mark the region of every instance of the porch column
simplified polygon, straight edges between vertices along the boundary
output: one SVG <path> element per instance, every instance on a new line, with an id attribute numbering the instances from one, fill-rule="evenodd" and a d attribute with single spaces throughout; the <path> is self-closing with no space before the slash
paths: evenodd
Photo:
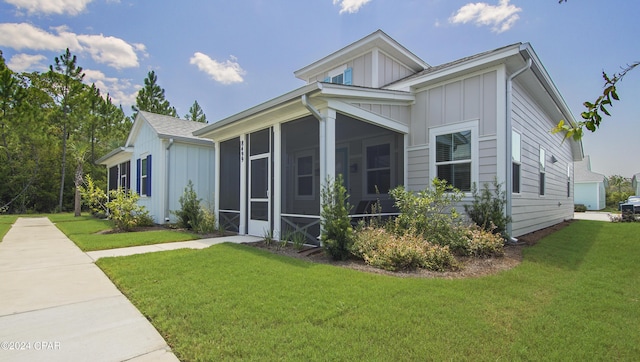
<path id="1" fill-rule="evenodd" d="M 320 138 L 319 142 L 320 154 L 320 188 L 322 188 L 328 177 L 333 181 L 335 177 L 335 131 L 336 113 L 334 109 L 326 109 L 322 111 L 323 116 L 319 123 Z M 322 209 L 323 199 L 321 193 L 320 204 L 320 210 Z"/>
<path id="2" fill-rule="evenodd" d="M 220 142 L 214 142 L 214 181 L 213 179 L 214 185 L 214 215 L 216 215 L 216 227 L 220 226 L 219 221 L 220 223 Z"/>
<path id="3" fill-rule="evenodd" d="M 272 231 L 274 236 L 279 240 L 281 235 L 281 213 L 282 191 L 281 182 L 282 184 L 281 167 L 282 158 L 281 154 L 282 150 L 281 139 L 281 124 L 277 124 L 273 125 L 273 190 L 271 193 L 271 197 L 273 201 L 273 227 Z"/>
<path id="4" fill-rule="evenodd" d="M 239 221 L 238 234 L 242 235 L 246 234 L 247 226 L 247 173 L 246 171 L 247 167 L 246 162 L 247 162 L 245 149 L 246 145 L 246 134 L 242 134 L 240 137 L 240 202 L 240 217 Z"/>

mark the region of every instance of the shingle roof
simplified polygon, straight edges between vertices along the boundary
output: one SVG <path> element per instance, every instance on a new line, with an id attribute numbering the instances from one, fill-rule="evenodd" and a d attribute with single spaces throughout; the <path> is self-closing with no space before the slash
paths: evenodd
<path id="1" fill-rule="evenodd" d="M 583 160 L 581 161 L 574 162 L 574 178 L 575 182 L 603 182 L 606 177 L 605 175 L 594 172 L 591 171 L 590 156 L 585 156 Z"/>
<path id="2" fill-rule="evenodd" d="M 185 139 L 190 139 L 196 141 L 200 141 L 204 139 L 194 136 L 193 132 L 207 126 L 207 123 L 196 122 L 148 112 L 140 111 L 140 115 L 144 117 L 154 130 L 158 133 L 159 137 L 164 138 L 177 137 Z"/>

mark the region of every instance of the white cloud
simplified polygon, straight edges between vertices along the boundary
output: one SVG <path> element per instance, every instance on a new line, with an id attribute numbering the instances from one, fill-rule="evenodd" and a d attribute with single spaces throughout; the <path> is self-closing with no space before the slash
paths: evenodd
<path id="1" fill-rule="evenodd" d="M 340 4 L 341 9 L 339 13 L 341 14 L 346 12 L 349 13 L 355 13 L 359 11 L 361 7 L 370 2 L 372 0 L 333 0 L 333 4 L 336 5 L 336 4 Z"/>
<path id="2" fill-rule="evenodd" d="M 25 9 L 30 14 L 62 14 L 77 15 L 86 9 L 86 5 L 94 0 L 5 0 L 5 2 L 13 5 L 20 9 Z"/>
<path id="3" fill-rule="evenodd" d="M 119 38 L 101 35 L 85 35 L 73 33 L 64 26 L 53 28 L 54 33 L 43 30 L 26 23 L 5 23 L 0 25 L 0 46 L 10 47 L 17 50 L 28 49 L 35 50 L 62 51 L 67 48 L 72 52 L 88 53 L 96 62 L 120 69 L 139 66 L 136 50 L 144 54 L 144 44 L 130 44 Z"/>
<path id="4" fill-rule="evenodd" d="M 41 63 L 47 59 L 44 55 L 15 54 L 17 55 L 12 56 L 10 60 L 7 63 L 8 68 L 17 73 L 39 71 L 45 71 L 48 69 L 46 64 Z"/>
<path id="5" fill-rule="evenodd" d="M 84 69 L 83 71 L 85 75 L 83 81 L 88 84 L 95 84 L 100 90 L 102 97 L 105 99 L 108 93 L 111 98 L 113 103 L 117 105 L 120 104 L 125 108 L 135 104 L 138 90 L 140 87 L 132 84 L 130 80 L 117 78 L 108 77 L 102 72 L 98 70 Z"/>
<path id="6" fill-rule="evenodd" d="M 523 10 L 515 5 L 508 4 L 510 0 L 500 0 L 497 6 L 479 2 L 477 3 L 470 3 L 463 6 L 449 19 L 450 23 L 463 23 L 472 22 L 479 26 L 482 25 L 490 25 L 495 33 L 501 33 L 510 29 L 519 18 L 518 12 Z"/>
<path id="7" fill-rule="evenodd" d="M 243 82 L 243 75 L 247 73 L 239 66 L 235 57 L 231 56 L 231 59 L 223 62 L 219 62 L 200 52 L 196 52 L 190 60 L 190 64 L 196 65 L 200 71 L 202 71 L 212 77 L 216 81 L 225 84 L 239 83 Z"/>

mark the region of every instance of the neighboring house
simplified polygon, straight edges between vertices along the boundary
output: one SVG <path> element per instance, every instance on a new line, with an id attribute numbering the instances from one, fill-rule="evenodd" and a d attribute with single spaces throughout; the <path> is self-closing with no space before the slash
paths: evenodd
<path id="1" fill-rule="evenodd" d="M 138 203 L 146 208 L 156 223 L 175 222 L 177 218 L 170 212 L 181 209 L 179 201 L 189 180 L 193 181 L 195 191 L 206 207 L 209 203 L 213 207 L 214 177 L 214 146 L 211 140 L 195 137 L 193 132 L 206 126 L 206 124 L 140 111 L 137 115 L 124 147 L 117 148 L 95 162 L 104 165 L 108 168 L 108 189 L 113 190 L 119 188 L 132 189 L 140 195 Z"/>
<path id="2" fill-rule="evenodd" d="M 571 140 L 563 141 L 562 135 L 550 133 L 550 129 L 561 119 L 575 123 L 573 116 L 530 45 L 518 43 L 437 66 L 429 65 L 383 32 L 379 30 L 295 72 L 296 77 L 308 83 L 304 86 L 200 129 L 194 135 L 213 139 L 216 148 L 215 177 L 216 194 L 215 207 L 221 224 L 242 234 L 261 236 L 271 233 L 277 237 L 291 231 L 305 232 L 311 242 L 319 236 L 321 186 L 327 178 L 343 174 L 353 213 L 363 213 L 362 205 L 379 198 L 388 203 L 388 190 L 401 184 L 412 190 L 425 189 L 435 177 L 445 179 L 464 192 L 469 202 L 473 184 L 491 183 L 495 178 L 509 189 L 507 212 L 514 220 L 509 226 L 514 237 L 573 218 L 573 162 L 582 160 L 582 145 Z M 382 208 L 383 213 L 394 210 Z"/>
<path id="3" fill-rule="evenodd" d="M 606 190 L 608 181 L 605 175 L 594 172 L 591 169 L 590 156 L 586 156 L 583 160 L 574 163 L 574 203 L 585 205 L 588 210 L 600 210 L 606 208 Z"/>
<path id="4" fill-rule="evenodd" d="M 634 174 L 631 181 L 634 194 L 635 195 L 640 195 L 640 173 L 636 173 L 638 174 Z"/>

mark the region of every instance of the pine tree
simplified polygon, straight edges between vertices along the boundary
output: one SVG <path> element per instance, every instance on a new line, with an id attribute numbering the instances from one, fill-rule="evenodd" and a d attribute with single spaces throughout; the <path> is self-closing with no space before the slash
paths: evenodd
<path id="1" fill-rule="evenodd" d="M 144 87 L 138 93 L 136 99 L 136 105 L 132 107 L 135 113 L 134 118 L 138 111 L 145 111 L 169 116 L 178 117 L 177 113 L 175 108 L 171 106 L 169 101 L 165 99 L 165 90 L 157 84 L 157 77 L 154 71 L 150 71 L 144 81 Z"/>
<path id="2" fill-rule="evenodd" d="M 189 114 L 185 115 L 185 119 L 197 122 L 206 123 L 207 123 L 206 116 L 203 111 L 196 99 L 193 104 L 189 110 Z"/>

